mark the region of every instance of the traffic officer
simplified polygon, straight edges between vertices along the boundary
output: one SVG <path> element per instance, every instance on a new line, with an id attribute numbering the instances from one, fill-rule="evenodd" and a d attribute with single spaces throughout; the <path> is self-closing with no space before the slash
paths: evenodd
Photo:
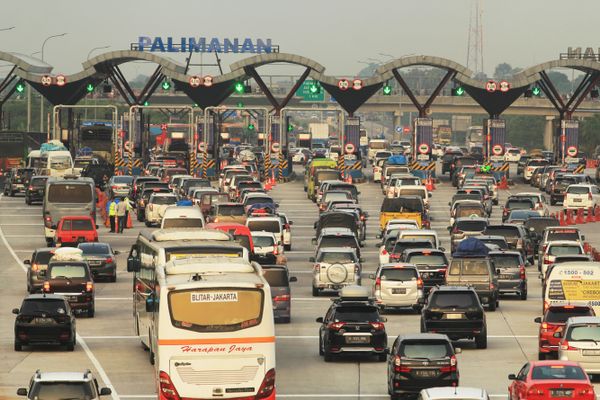
<path id="1" fill-rule="evenodd" d="M 124 226 L 126 225 L 126 218 L 127 206 L 126 202 L 124 198 L 122 198 L 119 202 L 116 207 L 116 215 L 118 219 L 118 227 L 117 229 L 118 233 L 123 233 Z"/>
<path id="2" fill-rule="evenodd" d="M 110 231 L 111 233 L 115 233 L 116 220 L 117 214 L 117 203 L 115 198 L 112 198 L 109 205 L 109 211 L 110 227 Z"/>

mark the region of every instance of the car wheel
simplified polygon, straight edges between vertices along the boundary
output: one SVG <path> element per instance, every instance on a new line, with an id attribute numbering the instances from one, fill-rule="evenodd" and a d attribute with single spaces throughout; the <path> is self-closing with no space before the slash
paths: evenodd
<path id="1" fill-rule="evenodd" d="M 492 312 L 494 312 L 496 309 L 497 305 L 497 301 L 493 299 L 489 302 L 488 306 L 488 310 Z"/>
<path id="2" fill-rule="evenodd" d="M 313 286 L 312 289 L 312 296 L 314 297 L 318 297 L 319 295 L 319 289 Z"/>
<path id="3" fill-rule="evenodd" d="M 21 350 L 22 352 L 22 344 L 18 341 L 15 339 L 14 344 L 14 351 L 20 352 Z"/>
<path id="4" fill-rule="evenodd" d="M 94 305 L 93 305 L 89 307 L 87 311 L 87 317 L 89 318 L 93 318 L 95 314 L 95 309 Z"/>
<path id="5" fill-rule="evenodd" d="M 67 351 L 74 351 L 75 345 L 75 340 L 73 340 L 73 341 L 69 343 L 65 346 Z"/>
<path id="6" fill-rule="evenodd" d="M 319 355 L 322 356 L 324 355 L 323 345 L 322 340 L 319 334 Z"/>
<path id="7" fill-rule="evenodd" d="M 485 328 L 484 329 L 475 339 L 476 345 L 476 347 L 479 349 L 486 349 L 487 347 L 487 332 Z"/>
<path id="8" fill-rule="evenodd" d="M 421 318 L 420 331 L 422 333 L 427 333 L 426 327 L 424 322 Z"/>
<path id="9" fill-rule="evenodd" d="M 324 352 L 324 360 L 325 362 L 329 362 L 333 361 L 333 355 L 329 352 L 326 349 Z"/>
<path id="10" fill-rule="evenodd" d="M 383 362 L 387 361 L 387 354 L 383 353 L 384 354 L 379 354 L 378 353 L 377 358 L 379 362 Z"/>
<path id="11" fill-rule="evenodd" d="M 113 276 L 110 277 L 110 281 L 111 283 L 115 283 L 117 280 L 117 276 L 116 271 L 115 269 Z"/>
<path id="12" fill-rule="evenodd" d="M 526 289 L 522 291 L 520 293 L 520 300 L 527 300 L 527 291 Z"/>
<path id="13" fill-rule="evenodd" d="M 289 251 L 291 251 L 292 247 L 292 245 L 290 244 L 286 245 L 284 245 L 284 250 Z"/>

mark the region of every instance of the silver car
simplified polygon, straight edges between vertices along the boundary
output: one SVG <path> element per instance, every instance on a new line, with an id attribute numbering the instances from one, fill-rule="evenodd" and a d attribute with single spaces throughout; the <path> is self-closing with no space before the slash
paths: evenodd
<path id="1" fill-rule="evenodd" d="M 361 285 L 361 259 L 356 255 L 356 250 L 349 247 L 326 247 L 318 250 L 316 257 L 312 257 L 308 260 L 314 263 L 312 285 L 312 296 L 318 296 L 323 289 L 338 290 L 349 285 Z"/>
<path id="2" fill-rule="evenodd" d="M 561 337 L 561 333 L 563 333 L 561 340 L 558 347 L 558 358 L 562 360 L 578 362 L 587 374 L 600 374 L 600 317 L 595 317 L 583 316 L 581 317 L 572 317 L 568 319 L 562 332 L 558 332 L 554 335 Z"/>

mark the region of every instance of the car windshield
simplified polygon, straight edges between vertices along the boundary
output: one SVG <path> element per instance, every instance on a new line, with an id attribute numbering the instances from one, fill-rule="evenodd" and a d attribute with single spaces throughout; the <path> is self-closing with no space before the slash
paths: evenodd
<path id="1" fill-rule="evenodd" d="M 53 279 L 64 277 L 67 278 L 83 278 L 87 277 L 86 268 L 82 265 L 74 265 L 65 264 L 61 265 L 55 265 L 50 268 L 50 278 Z"/>
<path id="2" fill-rule="evenodd" d="M 437 308 L 468 308 L 477 306 L 477 301 L 474 293 L 447 291 L 449 292 L 441 293 L 437 292 L 432 295 L 429 303 L 430 307 Z"/>
<path id="3" fill-rule="evenodd" d="M 503 255 L 497 254 L 499 255 L 491 255 L 491 258 L 496 268 L 519 268 L 521 263 L 520 262 L 520 256 L 516 254 L 501 254 Z"/>
<path id="4" fill-rule="evenodd" d="M 355 258 L 354 253 L 350 252 L 329 252 L 325 251 L 320 253 L 317 262 L 327 263 L 331 264 L 336 263 L 341 263 L 343 264 L 348 263 L 352 263 L 357 262 Z"/>
<path id="5" fill-rule="evenodd" d="M 487 222 L 482 220 L 478 220 L 472 221 L 469 220 L 465 221 L 458 221 L 456 224 L 457 229 L 460 231 L 474 232 L 478 232 L 482 231 L 486 228 L 487 224 Z"/>
<path id="6" fill-rule="evenodd" d="M 276 220 L 267 220 L 257 219 L 255 220 L 251 220 L 247 221 L 248 228 L 252 231 L 262 231 L 274 233 L 281 233 L 281 226 L 280 221 Z"/>
<path id="7" fill-rule="evenodd" d="M 67 219 L 63 221 L 62 230 L 67 231 L 89 231 L 94 230 L 91 219 L 75 219 L 71 220 Z"/>
<path id="8" fill-rule="evenodd" d="M 265 247 L 274 246 L 275 242 L 274 238 L 269 236 L 252 236 L 253 243 L 255 247 Z"/>
<path id="9" fill-rule="evenodd" d="M 356 240 L 354 236 L 339 236 L 335 235 L 333 236 L 324 236 L 319 243 L 319 247 L 323 248 L 330 247 L 348 247 L 357 248 Z"/>
<path id="10" fill-rule="evenodd" d="M 263 268 L 264 276 L 270 286 L 275 287 L 289 287 L 289 282 L 288 273 L 285 269 L 275 268 Z"/>
<path id="11" fill-rule="evenodd" d="M 76 400 L 83 400 L 90 399 L 95 397 L 91 390 L 91 384 L 83 382 L 66 382 L 63 381 L 59 382 L 40 382 L 34 385 L 33 385 L 29 398 L 41 400 L 59 400 L 63 399 Z"/>
<path id="12" fill-rule="evenodd" d="M 413 255 L 409 255 L 406 262 L 417 265 L 443 265 L 447 264 L 447 262 L 444 255 L 440 254 L 415 254 Z"/>
<path id="13" fill-rule="evenodd" d="M 537 366 L 533 368 L 531 378 L 534 380 L 587 380 L 587 377 L 581 367 L 573 365 L 545 365 L 543 366 Z"/>
<path id="14" fill-rule="evenodd" d="M 19 313 L 28 314 L 42 313 L 57 314 L 55 313 L 62 314 L 66 313 L 65 306 L 65 302 L 60 299 L 31 299 L 27 300 L 24 300 Z"/>
<path id="15" fill-rule="evenodd" d="M 380 273 L 380 277 L 382 281 L 416 281 L 418 277 L 416 269 L 412 268 L 383 268 Z"/>
<path id="16" fill-rule="evenodd" d="M 567 307 L 551 307 L 547 312 L 545 317 L 545 321 L 551 323 L 565 323 L 568 318 L 580 316 L 592 316 L 593 314 L 590 308 L 584 307 L 578 307 L 571 306 Z"/>
<path id="17" fill-rule="evenodd" d="M 513 200 L 508 200 L 506 204 L 505 208 L 509 210 L 522 209 L 532 209 L 534 206 L 532 201 L 527 199 L 519 200 L 520 199 L 517 199 Z"/>
<path id="18" fill-rule="evenodd" d="M 474 259 L 465 259 L 463 260 L 452 260 L 449 271 L 449 275 L 459 275 L 462 273 L 462 275 L 489 275 L 488 263 L 484 260 Z M 461 270 L 462 265 L 462 271 Z"/>
<path id="19" fill-rule="evenodd" d="M 553 256 L 560 255 L 564 255 L 583 254 L 582 250 L 579 246 L 567 245 L 551 245 L 548 250 L 548 254 Z"/>
<path id="20" fill-rule="evenodd" d="M 591 190 L 587 187 L 583 186 L 571 186 L 567 188 L 567 193 L 572 194 L 588 194 L 590 191 Z"/>
<path id="21" fill-rule="evenodd" d="M 150 203 L 158 205 L 165 205 L 176 204 L 177 202 L 177 197 L 173 196 L 154 196 L 150 199 Z"/>
<path id="22" fill-rule="evenodd" d="M 375 322 L 379 320 L 379 315 L 377 311 L 377 308 L 369 306 L 357 306 L 355 307 L 338 307 L 335 312 L 334 318 L 335 322 Z"/>
<path id="23" fill-rule="evenodd" d="M 323 202 L 326 203 L 331 201 L 342 200 L 346 200 L 350 198 L 352 198 L 351 197 L 350 193 L 344 192 L 343 193 L 339 192 L 334 192 L 336 193 L 326 193 L 323 197 Z"/>
<path id="24" fill-rule="evenodd" d="M 452 355 L 452 350 L 448 342 L 444 341 L 437 341 L 429 340 L 425 341 L 417 340 L 406 340 L 402 342 L 399 351 L 399 355 L 402 357 L 422 359 L 437 359 L 449 357 Z"/>
<path id="25" fill-rule="evenodd" d="M 83 243 L 78 246 L 78 248 L 82 250 L 85 255 L 97 255 L 108 254 L 110 253 L 109 246 L 105 244 L 89 243 Z"/>

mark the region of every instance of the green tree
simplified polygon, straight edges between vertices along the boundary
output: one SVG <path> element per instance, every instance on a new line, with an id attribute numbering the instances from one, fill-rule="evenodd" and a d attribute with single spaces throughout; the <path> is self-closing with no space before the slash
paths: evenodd
<path id="1" fill-rule="evenodd" d="M 507 141 L 516 146 L 523 147 L 529 150 L 543 147 L 543 138 L 546 120 L 543 116 L 506 116 Z"/>
<path id="2" fill-rule="evenodd" d="M 514 74 L 513 69 L 511 65 L 507 63 L 501 63 L 496 66 L 493 76 L 495 80 L 502 80 L 507 79 L 513 76 Z"/>
<path id="3" fill-rule="evenodd" d="M 593 155 L 595 149 L 600 143 L 600 114 L 595 114 L 591 117 L 587 118 L 580 121 L 579 132 L 579 138 L 578 142 L 579 144 L 580 150 L 584 151 L 589 157 Z"/>
<path id="4" fill-rule="evenodd" d="M 561 95 L 567 94 L 571 92 L 572 85 L 567 75 L 561 72 L 555 71 L 548 71 L 547 73 L 548 77 L 553 84 Z"/>

